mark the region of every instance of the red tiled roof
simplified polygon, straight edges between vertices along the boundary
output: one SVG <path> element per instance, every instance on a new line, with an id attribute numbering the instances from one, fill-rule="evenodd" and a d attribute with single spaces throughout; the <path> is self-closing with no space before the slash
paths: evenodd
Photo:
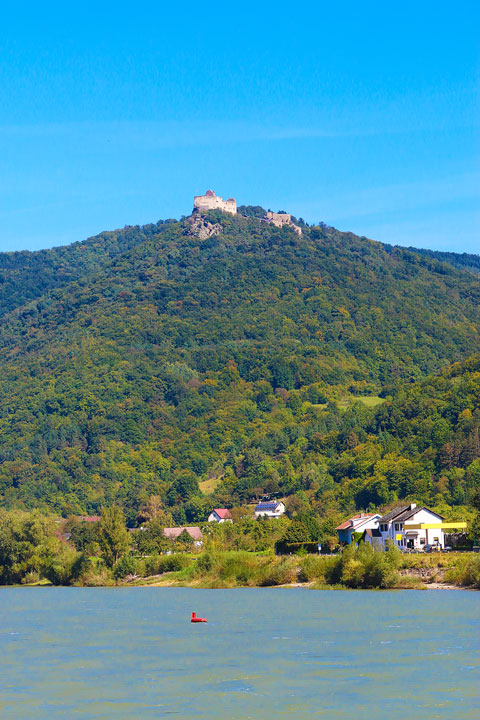
<path id="1" fill-rule="evenodd" d="M 222 508 L 224 509 L 214 509 L 214 512 L 222 519 L 230 519 L 233 517 L 228 509 Z"/>
<path id="2" fill-rule="evenodd" d="M 185 531 L 195 540 L 203 540 L 203 535 L 199 527 L 173 527 L 171 528 L 164 528 L 163 533 L 168 539 L 175 540 Z"/>

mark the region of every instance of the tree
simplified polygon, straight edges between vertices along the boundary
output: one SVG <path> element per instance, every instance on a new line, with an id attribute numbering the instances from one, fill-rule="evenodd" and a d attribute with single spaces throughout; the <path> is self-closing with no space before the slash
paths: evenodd
<path id="1" fill-rule="evenodd" d="M 122 510 L 115 506 L 102 509 L 102 516 L 99 525 L 99 541 L 103 557 L 108 567 L 113 567 L 124 554 L 129 550 L 131 543 L 130 537 L 125 525 L 125 518 Z"/>

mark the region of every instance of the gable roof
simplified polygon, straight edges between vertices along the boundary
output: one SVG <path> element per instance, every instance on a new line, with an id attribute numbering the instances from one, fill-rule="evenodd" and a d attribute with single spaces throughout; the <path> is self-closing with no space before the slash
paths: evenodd
<path id="1" fill-rule="evenodd" d="M 173 527 L 171 528 L 164 528 L 163 533 L 168 539 L 175 540 L 181 535 L 183 531 L 186 531 L 190 537 L 195 540 L 203 540 L 203 535 L 199 527 Z"/>
<path id="2" fill-rule="evenodd" d="M 397 521 L 404 522 L 412 517 L 416 514 L 421 511 L 425 511 L 430 513 L 443 520 L 443 516 L 442 516 L 435 512 L 430 510 L 426 507 L 415 507 L 417 508 L 410 509 L 396 518 L 394 519 Z"/>
<path id="3" fill-rule="evenodd" d="M 271 501 L 265 501 L 267 502 L 262 502 L 258 504 L 255 508 L 255 512 L 260 511 L 267 510 L 274 511 L 283 503 L 279 502 Z"/>
<path id="4" fill-rule="evenodd" d="M 405 522 L 421 511 L 425 511 L 430 513 L 443 520 L 442 516 L 426 507 L 419 507 L 415 506 L 413 509 L 410 505 L 405 506 L 399 506 L 393 509 L 384 516 L 379 519 L 378 523 L 399 522 Z"/>
<path id="5" fill-rule="evenodd" d="M 398 516 L 407 511 L 410 510 L 410 506 L 398 506 L 390 511 L 379 519 L 379 523 L 387 523 L 397 518 Z"/>
<path id="6" fill-rule="evenodd" d="M 220 508 L 222 509 L 214 509 L 214 512 L 222 519 L 232 519 L 232 516 L 229 510 L 224 508 Z"/>
<path id="7" fill-rule="evenodd" d="M 353 528 L 358 525 L 372 518 L 378 517 L 378 513 L 360 513 L 355 515 L 349 519 L 341 523 L 335 530 L 342 530 L 347 529 L 351 527 Z"/>

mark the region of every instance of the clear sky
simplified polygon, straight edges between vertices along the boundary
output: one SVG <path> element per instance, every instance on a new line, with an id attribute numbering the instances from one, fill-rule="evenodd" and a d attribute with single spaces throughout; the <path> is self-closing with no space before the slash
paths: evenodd
<path id="1" fill-rule="evenodd" d="M 235 197 L 240 204 L 259 204 L 274 210 L 283 209 L 312 222 L 322 221 L 387 243 L 479 253 L 479 66 L 480 2 L 476 1 L 328 2 L 303 3 L 229 2 L 33 2 L 3 4 L 0 30 L 0 250 L 35 249 L 77 241 L 101 231 L 190 213 L 194 196 L 212 187 L 219 195 Z"/>

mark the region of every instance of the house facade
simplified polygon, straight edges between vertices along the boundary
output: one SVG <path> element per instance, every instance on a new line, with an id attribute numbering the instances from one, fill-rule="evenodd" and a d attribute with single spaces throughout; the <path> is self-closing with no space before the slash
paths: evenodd
<path id="1" fill-rule="evenodd" d="M 215 522 L 220 523 L 229 522 L 233 522 L 232 515 L 228 509 L 222 508 L 224 509 L 214 509 L 208 517 L 208 522 Z"/>
<path id="2" fill-rule="evenodd" d="M 283 502 L 269 501 L 258 503 L 255 508 L 254 513 L 256 518 L 262 517 L 277 518 L 281 517 L 285 512 L 285 506 Z"/>
<path id="3" fill-rule="evenodd" d="M 340 524 L 336 529 L 339 538 L 339 542 L 349 544 L 352 542 L 352 537 L 353 533 L 363 533 L 365 530 L 377 528 L 378 520 L 380 518 L 380 514 L 376 513 L 360 513 L 356 515 Z"/>
<path id="4" fill-rule="evenodd" d="M 445 545 L 444 528 L 445 524 L 443 517 L 425 507 L 418 507 L 413 502 L 412 504 L 395 508 L 379 519 L 378 526 L 384 547 L 387 541 L 392 542 L 402 550 L 423 550 L 426 545 L 432 545 L 443 549 Z"/>
<path id="5" fill-rule="evenodd" d="M 407 505 L 398 506 L 382 516 L 378 514 L 359 514 L 341 524 L 336 528 L 340 542 L 351 544 L 353 533 L 361 532 L 363 541 L 370 544 L 377 549 L 385 549 L 389 541 L 403 551 L 423 551 L 427 546 L 441 549 L 445 548 L 445 533 L 454 530 L 463 530 L 467 527 L 465 522 L 446 522 L 442 516 L 425 507 L 419 507 L 414 503 Z"/>

